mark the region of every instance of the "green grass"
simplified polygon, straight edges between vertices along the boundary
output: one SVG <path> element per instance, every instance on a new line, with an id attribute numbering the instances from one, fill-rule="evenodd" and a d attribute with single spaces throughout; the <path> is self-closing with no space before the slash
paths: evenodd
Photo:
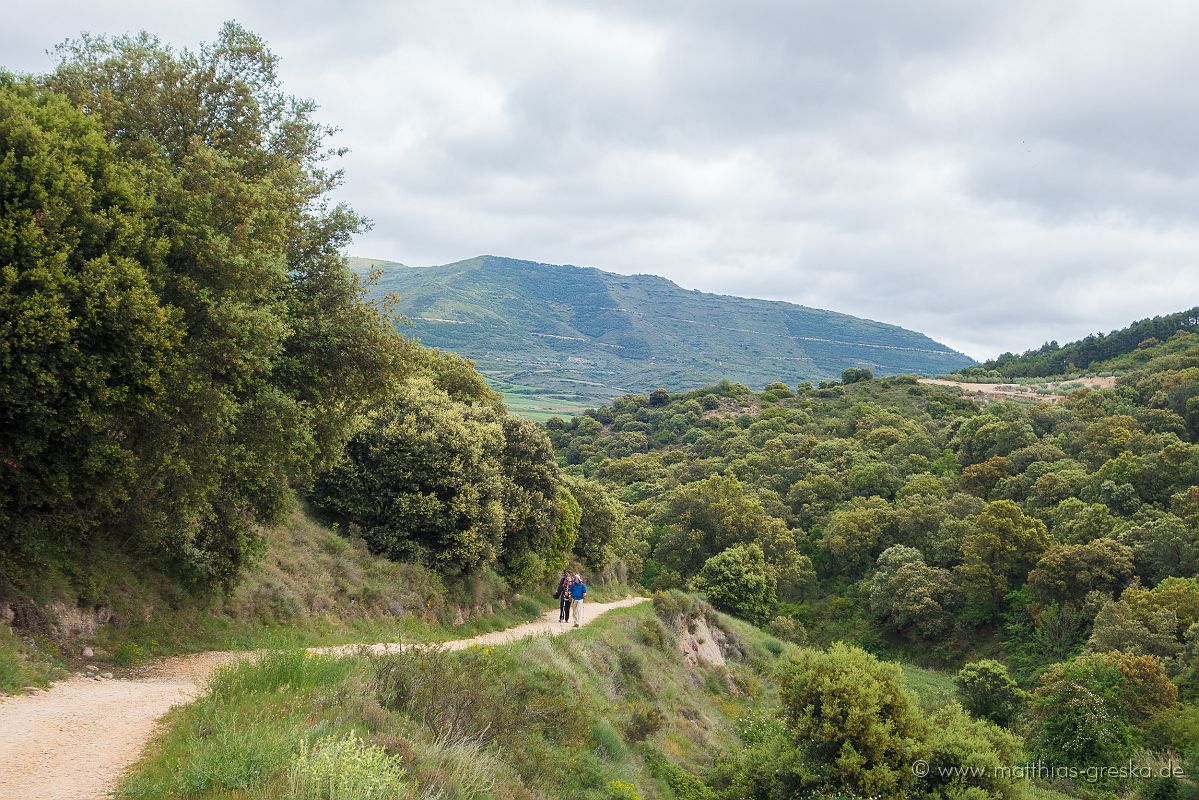
<path id="1" fill-rule="evenodd" d="M 1028 784 L 1025 789 L 1027 800 L 1076 800 L 1074 795 L 1066 794 L 1056 790 L 1032 784 Z"/>
<path id="2" fill-rule="evenodd" d="M 952 675 L 946 673 L 925 669 L 904 663 L 900 665 L 907 686 L 915 693 L 926 710 L 933 710 L 939 708 L 952 701 L 956 701 L 956 691 Z"/>
<path id="3" fill-rule="evenodd" d="M 94 641 L 98 660 L 128 665 L 154 657 L 212 650 L 279 649 L 389 641 L 446 641 L 506 628 L 534 618 L 555 604 L 549 591 L 522 596 L 511 591 L 498 576 L 488 575 L 451 585 L 418 565 L 396 563 L 368 553 L 360 541 L 349 540 L 303 512 L 295 512 L 286 524 L 267 533 L 267 550 L 232 592 L 210 598 L 173 597 L 170 588 L 143 583 L 117 565 L 108 570 L 110 584 L 101 591 L 111 600 L 118 623 L 104 627 Z"/>
<path id="4" fill-rule="evenodd" d="M 150 748 L 121 786 L 117 798 L 221 798 L 255 800 L 279 797 L 373 800 L 380 785 L 397 797 L 518 798 L 569 797 L 584 800 L 699 800 L 713 796 L 701 780 L 718 761 L 745 748 L 738 734 L 779 707 L 775 671 L 796 649 L 747 624 L 712 612 L 693 598 L 676 594 L 662 602 L 612 610 L 588 626 L 559 637 L 537 637 L 499 646 L 335 659 L 296 652 L 272 653 L 255 663 L 241 662 L 216 674 L 206 695 L 192 705 L 172 711 Z M 687 667 L 675 641 L 700 616 L 729 638 L 728 665 Z M 904 665 L 904 680 L 927 708 L 950 701 L 953 680 L 946 674 Z M 1027 787 L 1028 800 L 1074 800 L 1049 788 Z"/>
<path id="5" fill-rule="evenodd" d="M 739 746 L 733 731 L 736 719 L 767 695 L 764 677 L 787 648 L 759 631 L 729 619 L 724 623 L 750 655 L 725 667 L 686 668 L 671 638 L 645 634 L 662 628 L 650 603 L 609 612 L 591 625 L 559 637 L 538 637 L 495 648 L 337 659 L 294 652 L 271 653 L 254 663 L 241 662 L 215 674 L 208 693 L 191 705 L 172 710 L 148 751 L 119 789 L 118 798 L 234 798 L 256 800 L 281 796 L 368 799 L 375 795 L 330 789 L 335 775 L 358 774 L 358 786 L 373 786 L 372 777 L 410 786 L 409 797 L 437 790 L 445 797 L 482 798 L 574 797 L 597 800 L 620 796 L 651 800 L 678 797 L 670 787 L 688 785 L 716 756 Z"/>
<path id="6" fill-rule="evenodd" d="M 62 673 L 58 658 L 48 643 L 44 646 L 30 646 L 16 637 L 6 625 L 0 625 L 0 693 L 16 693 L 32 687 L 43 688 Z"/>
<path id="7" fill-rule="evenodd" d="M 188 613 L 148 622 L 135 622 L 125 629 L 105 632 L 97 641 L 102 655 L 96 656 L 99 661 L 125 662 L 120 666 L 137 664 L 149 658 L 214 650 L 282 650 L 292 648 L 385 642 L 444 642 L 508 628 L 535 618 L 557 604 L 550 598 L 517 597 L 508 605 L 457 624 L 445 621 L 434 621 L 414 616 L 340 618 L 329 616 L 305 618 L 283 622 Z M 131 658 L 120 659 L 121 653 L 137 653 Z"/>
<path id="8" fill-rule="evenodd" d="M 95 650 L 90 662 L 119 668 L 135 666 L 151 658 L 213 650 L 269 650 L 364 643 L 404 641 L 441 642 L 512 627 L 556 606 L 550 584 L 518 595 L 493 573 L 452 584 L 418 565 L 395 563 L 368 553 L 362 543 L 343 536 L 304 512 L 296 511 L 286 523 L 265 533 L 267 549 L 232 591 L 206 596 L 189 595 L 160 574 L 138 572 L 128 560 L 114 553 L 94 553 L 76 570 L 75 583 L 89 586 L 87 597 L 80 596 L 65 575 L 49 569 L 30 597 L 46 609 L 57 603 L 68 608 L 107 607 L 113 619 L 87 640 L 73 639 L 57 645 L 74 655 L 85 642 Z M 0 624 L 0 693 L 16 692 L 28 686 L 44 686 L 58 674 L 56 665 L 66 665 L 47 636 L 43 645 L 32 647 L 13 636 L 6 625 Z M 612 599 L 629 594 L 626 586 L 595 587 L 595 599 Z"/>
<path id="9" fill-rule="evenodd" d="M 545 394 L 532 387 L 514 386 L 498 381 L 494 381 L 498 390 L 502 392 L 505 404 L 512 413 L 540 423 L 554 417 L 570 417 L 581 413 L 594 405 L 582 397 L 572 400 Z"/>

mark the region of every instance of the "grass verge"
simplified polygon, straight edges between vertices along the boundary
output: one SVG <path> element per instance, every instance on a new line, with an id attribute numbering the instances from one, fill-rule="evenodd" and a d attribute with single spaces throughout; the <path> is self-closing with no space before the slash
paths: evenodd
<path id="1" fill-rule="evenodd" d="M 494 798 L 576 797 L 591 800 L 709 797 L 699 777 L 718 755 L 738 746 L 735 730 L 741 716 L 771 691 L 765 678 L 787 646 L 735 621 L 723 621 L 736 656 L 726 665 L 685 666 L 676 644 L 677 631 L 657 617 L 649 603 L 610 612 L 590 625 L 564 636 L 535 638 L 500 647 L 451 652 L 438 649 L 380 657 L 355 656 L 341 660 L 295 652 L 273 652 L 254 664 L 242 663 L 216 674 L 207 696 L 168 715 L 162 732 L 118 792 L 118 798 L 266 798 L 285 797 L 364 798 L 374 795 L 329 788 L 328 775 L 359 771 L 404 789 L 397 797 Z"/>

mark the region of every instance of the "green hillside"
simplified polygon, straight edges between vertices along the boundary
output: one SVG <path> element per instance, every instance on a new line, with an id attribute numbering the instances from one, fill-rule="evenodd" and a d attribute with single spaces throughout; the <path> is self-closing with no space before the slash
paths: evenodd
<path id="1" fill-rule="evenodd" d="M 994 359 L 963 370 L 961 376 L 968 380 L 1005 380 L 1017 377 L 1043 377 L 1074 374 L 1084 371 L 1094 372 L 1134 365 L 1144 360 L 1131 354 L 1154 348 L 1179 333 L 1199 329 L 1199 306 L 1183 311 L 1139 320 L 1126 327 L 1103 334 L 1092 334 L 1080 340 L 1061 345 L 1053 341 L 1019 355 L 1005 353 Z"/>
<path id="2" fill-rule="evenodd" d="M 383 270 L 374 290 L 394 292 L 421 343 L 467 355 L 505 394 L 514 410 L 573 411 L 630 392 L 642 392 L 660 386 L 673 390 L 693 389 L 724 379 L 755 387 L 776 380 L 792 382 L 835 378 L 847 367 L 865 367 L 881 375 L 903 373 L 940 374 L 972 365 L 972 360 L 921 334 L 900 327 L 783 302 L 733 297 L 686 290 L 663 278 L 651 275 L 618 275 L 591 268 L 551 265 L 487 256 L 442 266 L 413 268 L 390 262 L 353 259 L 354 268 Z"/>

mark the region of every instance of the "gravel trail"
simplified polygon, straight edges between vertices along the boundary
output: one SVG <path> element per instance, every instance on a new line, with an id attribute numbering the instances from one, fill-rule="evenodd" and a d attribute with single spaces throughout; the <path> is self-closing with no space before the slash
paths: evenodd
<path id="1" fill-rule="evenodd" d="M 31 694 L 0 697 L 0 800 L 102 800 L 111 796 L 125 771 L 137 761 L 160 719 L 170 708 L 197 698 L 215 668 L 255 654 L 247 653 L 211 652 L 157 661 L 134 677 L 95 681 L 77 675 Z M 549 611 L 539 619 L 504 630 L 444 643 L 452 650 L 476 644 L 500 644 L 540 634 L 558 635 L 573 630 L 573 626 L 557 623 L 557 611 Z M 310 648 L 313 653 L 347 655 L 364 648 L 376 653 L 393 652 L 407 645 L 393 643 Z M 584 603 L 584 626 L 609 610 L 634 605 L 646 599 L 634 597 L 608 603 Z"/>

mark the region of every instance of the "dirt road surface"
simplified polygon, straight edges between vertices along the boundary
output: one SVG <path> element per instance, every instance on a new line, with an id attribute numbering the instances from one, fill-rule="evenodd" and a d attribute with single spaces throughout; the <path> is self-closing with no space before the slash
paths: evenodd
<path id="1" fill-rule="evenodd" d="M 54 684 L 49 690 L 0 698 L 0 800 L 100 800 L 111 797 L 124 772 L 137 761 L 161 717 L 173 706 L 198 698 L 214 670 L 239 659 L 254 657 L 254 653 L 213 652 L 157 661 L 135 677 L 96 681 L 78 675 Z M 452 650 L 476 644 L 495 645 L 542 634 L 559 635 L 575 628 L 557 621 L 557 611 L 548 612 L 538 619 L 509 629 L 445 643 Z M 408 645 L 394 643 L 311 648 L 314 653 L 345 655 L 364 649 L 377 653 L 394 652 Z M 634 605 L 646 599 L 634 597 L 608 603 L 584 603 L 583 625 L 612 609 Z"/>
<path id="2" fill-rule="evenodd" d="M 991 383 L 971 383 L 942 379 L 920 378 L 919 383 L 960 388 L 966 395 L 987 399 L 1000 399 L 1020 398 L 1052 403 L 1058 402 L 1065 396 L 1061 394 L 1041 394 L 1021 388 L 1022 384 L 1015 382 L 1003 384 Z M 1043 385 L 1051 391 L 1057 391 L 1058 387 L 1074 384 L 1089 388 L 1112 388 L 1116 383 L 1116 377 L 1083 377 L 1077 379 L 1052 382 Z"/>

